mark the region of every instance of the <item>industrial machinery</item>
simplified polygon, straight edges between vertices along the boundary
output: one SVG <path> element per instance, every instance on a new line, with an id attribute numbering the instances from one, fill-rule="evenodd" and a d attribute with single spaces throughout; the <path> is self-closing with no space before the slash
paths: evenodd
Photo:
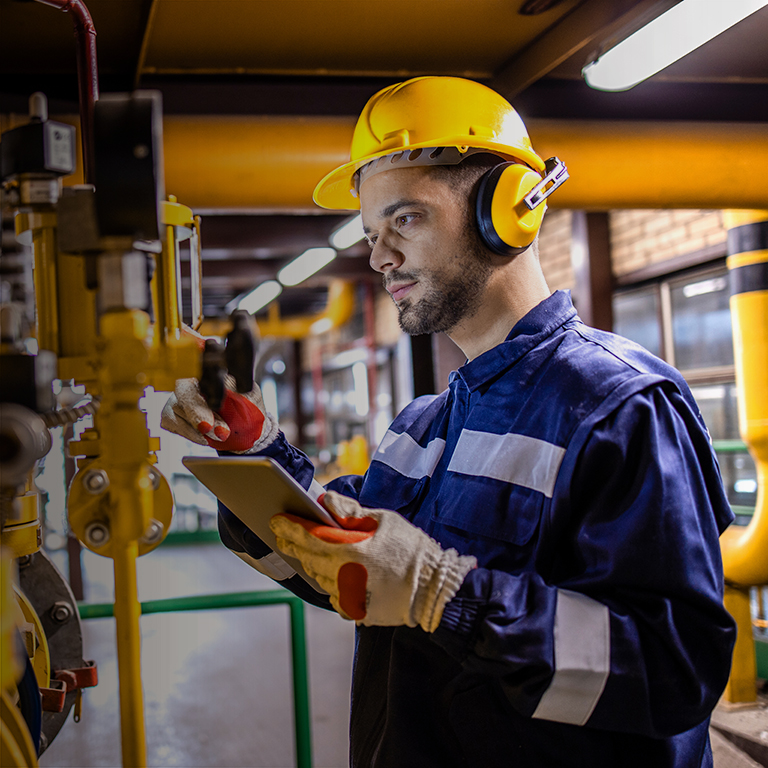
<path id="1" fill-rule="evenodd" d="M 201 352 L 197 340 L 183 330 L 179 292 L 179 241 L 191 238 L 192 271 L 198 289 L 192 303 L 195 324 L 201 322 L 199 221 L 186 206 L 164 198 L 161 156 L 161 104 L 157 93 L 137 92 L 131 95 L 107 95 L 94 104 L 93 184 L 64 188 L 60 180 L 75 168 L 75 128 L 48 119 L 44 95 L 32 96 L 29 122 L 4 133 L 0 142 L 5 201 L 15 208 L 16 237 L 31 248 L 34 265 L 35 318 L 26 317 L 23 304 L 9 302 L 0 307 L 0 468 L 2 571 L 2 665 L 2 765 L 33 765 L 74 707 L 76 720 L 82 688 L 96 684 L 95 664 L 84 659 L 77 606 L 70 588 L 42 550 L 39 496 L 34 481 L 38 464 L 51 447 L 49 428 L 90 415 L 94 424 L 68 447 L 78 466 L 67 496 L 70 528 L 85 547 L 114 561 L 116 623 L 124 765 L 146 765 L 140 661 L 139 607 L 136 583 L 136 558 L 156 548 L 167 533 L 172 517 L 172 496 L 168 483 L 154 465 L 159 439 L 150 437 L 139 401 L 147 387 L 170 391 L 177 378 L 201 375 Z M 58 408 L 52 387 L 55 380 L 85 386 L 89 401 L 78 408 Z"/>

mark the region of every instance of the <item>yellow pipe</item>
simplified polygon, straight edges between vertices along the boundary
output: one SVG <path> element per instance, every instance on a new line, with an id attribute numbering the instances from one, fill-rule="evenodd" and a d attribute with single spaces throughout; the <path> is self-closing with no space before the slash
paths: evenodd
<path id="1" fill-rule="evenodd" d="M 688 122 L 530 120 L 528 124 L 534 147 L 543 158 L 557 154 L 569 168 L 570 180 L 547 201 L 555 208 L 604 210 L 628 208 L 757 208 L 765 205 L 765 180 L 753 169 L 768 166 L 768 147 L 765 124 Z"/>
<path id="2" fill-rule="evenodd" d="M 725 222 L 729 232 L 729 256 L 727 262 L 732 284 L 731 306 L 740 433 L 756 463 L 758 486 L 756 509 L 750 523 L 746 528 L 732 527 L 721 538 L 725 578 L 730 582 L 746 587 L 768 583 L 768 249 L 766 245 L 768 226 L 768 210 L 756 211 L 726 211 Z"/>
<path id="3" fill-rule="evenodd" d="M 341 280 L 332 280 L 329 286 L 327 306 L 322 312 L 316 314 L 281 319 L 276 303 L 271 306 L 267 319 L 258 319 L 256 323 L 261 337 L 303 339 L 313 334 L 323 333 L 343 325 L 351 318 L 354 308 L 355 292 L 353 283 Z M 204 336 L 225 336 L 231 329 L 231 323 L 226 319 L 211 318 L 203 321 L 199 331 Z"/>
<path id="4" fill-rule="evenodd" d="M 744 704 L 757 701 L 756 677 L 757 673 L 755 646 L 752 626 L 749 590 L 725 585 L 724 605 L 737 624 L 737 635 L 729 677 L 723 696 L 726 702 Z"/>
<path id="5" fill-rule="evenodd" d="M 528 125 L 534 146 L 541 156 L 557 155 L 566 162 L 572 177 L 550 200 L 554 207 L 592 209 L 639 208 L 754 208 L 765 204 L 764 179 L 753 169 L 768 166 L 767 126 L 760 124 L 604 121 L 529 120 Z M 325 173 L 348 159 L 354 118 L 198 117 L 166 116 L 164 130 L 166 186 L 195 209 L 273 209 L 316 210 L 310 197 L 316 183 Z"/>
<path id="6" fill-rule="evenodd" d="M 733 703 L 750 703 L 756 701 L 756 661 L 750 602 L 750 587 L 768 583 L 768 259 L 768 210 L 734 210 L 725 212 L 725 223 L 728 230 L 728 266 L 731 283 L 731 307 L 740 433 L 756 463 L 758 491 L 754 515 L 747 528 L 732 526 L 721 537 L 724 572 L 726 582 L 725 605 L 737 623 L 737 638 L 729 680 L 724 695 L 726 701 Z"/>
<path id="7" fill-rule="evenodd" d="M 569 168 L 571 178 L 549 201 L 551 207 L 602 210 L 629 208 L 759 208 L 765 205 L 764 178 L 753 169 L 768 166 L 767 125 L 756 123 L 546 120 L 526 120 L 535 149 L 543 157 L 558 155 Z M 355 117 L 168 116 L 164 117 L 164 148 L 166 188 L 195 209 L 318 211 L 310 196 L 317 181 L 333 168 L 347 161 Z M 78 172 L 64 183 L 82 183 Z M 56 117 L 77 124 L 76 116 Z"/>
<path id="8" fill-rule="evenodd" d="M 138 542 L 134 540 L 114 548 L 112 555 L 114 562 L 115 596 L 114 613 L 116 621 L 122 753 L 122 765 L 126 768 L 142 768 L 147 765 L 141 663 L 140 604 L 138 600 L 136 576 L 136 559 L 138 555 Z"/>
<path id="9" fill-rule="evenodd" d="M 346 118 L 301 118 L 214 116 L 167 116 L 164 120 L 164 151 L 166 187 L 193 209 L 221 208 L 242 209 L 317 210 L 311 198 L 315 184 L 329 170 L 347 159 L 354 120 Z"/>
<path id="10" fill-rule="evenodd" d="M 36 331 L 39 348 L 59 354 L 59 311 L 57 297 L 57 278 L 56 217 L 53 211 L 34 210 L 25 212 L 18 212 L 15 218 L 15 231 L 19 242 L 32 246 L 35 259 L 34 268 L 34 280 L 37 309 L 36 317 L 37 325 Z"/>

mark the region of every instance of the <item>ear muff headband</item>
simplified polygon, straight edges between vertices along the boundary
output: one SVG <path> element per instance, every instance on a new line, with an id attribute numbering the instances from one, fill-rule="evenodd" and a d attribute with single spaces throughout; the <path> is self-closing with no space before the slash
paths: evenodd
<path id="1" fill-rule="evenodd" d="M 476 205 L 476 217 L 481 238 L 486 246 L 498 255 L 509 256 L 519 254 L 529 247 L 538 233 L 546 207 L 542 200 L 532 211 L 526 205 L 524 199 L 543 179 L 538 173 L 521 164 L 506 162 L 491 168 L 481 179 L 478 189 Z"/>

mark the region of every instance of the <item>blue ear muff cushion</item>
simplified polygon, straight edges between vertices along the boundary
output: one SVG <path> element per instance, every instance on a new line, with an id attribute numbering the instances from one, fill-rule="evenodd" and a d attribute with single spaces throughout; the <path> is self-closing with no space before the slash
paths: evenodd
<path id="1" fill-rule="evenodd" d="M 510 245 L 500 237 L 493 223 L 492 212 L 492 204 L 495 191 L 499 180 L 505 169 L 516 164 L 507 162 L 495 166 L 483 175 L 478 188 L 476 204 L 476 217 L 480 236 L 484 244 L 496 254 L 504 256 L 512 256 L 524 252 L 530 246 L 514 247 Z"/>

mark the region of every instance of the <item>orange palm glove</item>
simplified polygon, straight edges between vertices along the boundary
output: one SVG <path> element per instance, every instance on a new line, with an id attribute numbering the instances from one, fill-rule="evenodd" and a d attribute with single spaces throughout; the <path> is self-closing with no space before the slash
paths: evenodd
<path id="1" fill-rule="evenodd" d="M 234 380 L 227 375 L 227 387 L 222 405 L 218 412 L 212 411 L 200 393 L 197 379 L 181 379 L 177 381 L 174 392 L 164 406 L 161 419 L 161 426 L 168 431 L 173 432 L 201 445 L 208 445 L 219 450 L 237 453 L 251 453 L 263 449 L 274 440 L 278 432 L 277 421 L 266 411 L 259 386 L 255 384 L 251 392 L 243 395 L 234 391 Z"/>
<path id="2" fill-rule="evenodd" d="M 289 514 L 278 514 L 271 519 L 270 525 L 281 551 L 300 560 L 305 570 L 329 595 L 333 607 L 344 617 L 365 625 L 422 627 L 426 632 L 433 632 L 439 625 L 445 605 L 453 598 L 468 572 L 477 565 L 475 557 L 459 555 L 454 549 L 443 550 L 439 544 L 395 511 L 363 508 L 356 500 L 329 491 L 320 500 L 342 527 L 334 528 Z"/>

